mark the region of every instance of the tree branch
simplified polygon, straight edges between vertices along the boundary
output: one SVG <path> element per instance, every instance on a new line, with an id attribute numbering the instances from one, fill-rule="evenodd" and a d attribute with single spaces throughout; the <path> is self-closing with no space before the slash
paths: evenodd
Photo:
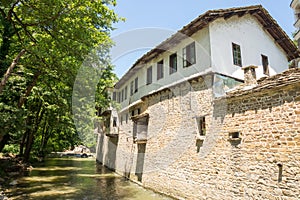
<path id="1" fill-rule="evenodd" d="M 25 95 L 20 97 L 18 104 L 18 108 L 21 108 L 24 104 L 25 103 L 27 98 L 30 94 L 33 88 L 36 84 L 39 76 L 41 75 L 41 72 L 39 71 L 37 71 L 34 75 L 32 83 L 26 88 Z"/>
<path id="2" fill-rule="evenodd" d="M 24 22 L 21 21 L 21 19 L 19 19 L 17 15 L 13 10 L 12 13 L 16 19 L 17 21 L 21 26 L 24 30 L 28 37 L 35 43 L 37 43 L 37 41 L 27 29 L 26 25 L 22 23 Z"/>
<path id="3" fill-rule="evenodd" d="M 26 51 L 23 49 L 16 57 L 13 61 L 10 66 L 7 70 L 7 71 L 4 76 L 2 80 L 1 79 L 0 88 L 0 94 L 2 93 L 5 86 L 14 68 L 17 64 L 22 55 L 24 55 Z"/>

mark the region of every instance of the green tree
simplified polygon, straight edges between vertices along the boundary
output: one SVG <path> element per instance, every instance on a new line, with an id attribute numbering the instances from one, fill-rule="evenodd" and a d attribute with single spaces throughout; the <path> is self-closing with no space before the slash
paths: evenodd
<path id="1" fill-rule="evenodd" d="M 78 70 L 91 50 L 96 48 L 99 53 L 107 57 L 107 48 L 111 47 L 110 32 L 114 23 L 120 20 L 111 8 L 117 4 L 114 0 L 99 1 L 77 0 L 2 0 L 0 6 L 0 74 L 3 78 L 0 87 L 0 112 L 2 116 L 0 120 L 0 150 L 9 142 L 20 143 L 20 154 L 24 154 L 25 160 L 28 160 L 32 148 L 43 154 L 49 146 L 61 148 L 67 145 L 74 145 L 77 141 L 72 141 L 77 133 L 72 122 L 71 109 L 72 89 Z M 100 84 L 108 84 L 103 80 Z M 100 97 L 106 93 L 99 93 Z M 111 70 L 110 66 L 104 69 Z M 99 49 L 99 45 L 105 48 Z M 63 140 L 69 141 L 64 144 Z"/>

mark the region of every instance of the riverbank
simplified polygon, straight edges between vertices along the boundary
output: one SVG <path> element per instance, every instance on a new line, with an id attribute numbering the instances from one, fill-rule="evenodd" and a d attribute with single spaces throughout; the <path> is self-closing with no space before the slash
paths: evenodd
<path id="1" fill-rule="evenodd" d="M 17 179 L 20 177 L 24 176 L 31 168 L 31 166 L 27 164 L 23 163 L 21 159 L 12 154 L 2 154 L 1 152 L 0 157 L 0 200 L 6 200 L 9 198 L 5 196 L 6 190 L 6 189 L 17 184 Z"/>

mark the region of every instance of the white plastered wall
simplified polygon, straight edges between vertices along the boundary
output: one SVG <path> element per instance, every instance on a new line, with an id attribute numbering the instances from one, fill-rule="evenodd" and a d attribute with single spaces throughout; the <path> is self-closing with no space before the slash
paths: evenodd
<path id="1" fill-rule="evenodd" d="M 211 45 L 212 65 L 214 71 L 218 72 L 238 78 L 243 80 L 243 71 L 240 66 L 233 65 L 232 46 L 232 42 L 241 46 L 242 64 L 244 66 L 254 65 L 258 66 L 257 71 L 257 78 L 261 78 L 263 75 L 263 70 L 261 56 L 262 54 L 268 57 L 269 63 L 270 75 L 273 75 L 288 69 L 288 61 L 285 53 L 279 45 L 274 40 L 263 28 L 261 24 L 251 15 L 246 15 L 242 17 L 234 16 L 226 20 L 222 18 L 216 20 L 209 25 L 210 41 Z"/>

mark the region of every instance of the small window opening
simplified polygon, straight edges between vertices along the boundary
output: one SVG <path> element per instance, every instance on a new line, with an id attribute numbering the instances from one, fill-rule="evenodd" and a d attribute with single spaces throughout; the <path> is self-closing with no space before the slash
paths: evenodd
<path id="1" fill-rule="evenodd" d="M 126 125 L 128 122 L 128 113 L 126 113 L 125 119 L 126 121 Z"/>
<path id="2" fill-rule="evenodd" d="M 117 117 L 113 117 L 113 127 L 117 127 Z"/>
<path id="3" fill-rule="evenodd" d="M 230 137 L 234 139 L 238 139 L 240 137 L 240 133 L 238 132 L 232 132 L 234 133 L 230 133 Z"/>
<path id="4" fill-rule="evenodd" d="M 263 73 L 268 76 L 270 75 L 269 72 L 269 64 L 268 57 L 264 55 L 261 55 L 262 57 Z"/>
<path id="5" fill-rule="evenodd" d="M 137 110 L 138 115 L 141 114 L 141 111 L 139 107 Z"/>
<path id="6" fill-rule="evenodd" d="M 205 136 L 206 134 L 206 126 L 205 117 L 198 117 L 197 119 L 197 123 L 200 136 Z"/>
<path id="7" fill-rule="evenodd" d="M 283 166 L 282 164 L 277 164 L 279 170 L 278 177 L 278 182 L 281 182 L 282 180 Z"/>
<path id="8" fill-rule="evenodd" d="M 131 116 L 132 116 L 136 115 L 134 114 L 134 110 L 131 111 Z"/>

